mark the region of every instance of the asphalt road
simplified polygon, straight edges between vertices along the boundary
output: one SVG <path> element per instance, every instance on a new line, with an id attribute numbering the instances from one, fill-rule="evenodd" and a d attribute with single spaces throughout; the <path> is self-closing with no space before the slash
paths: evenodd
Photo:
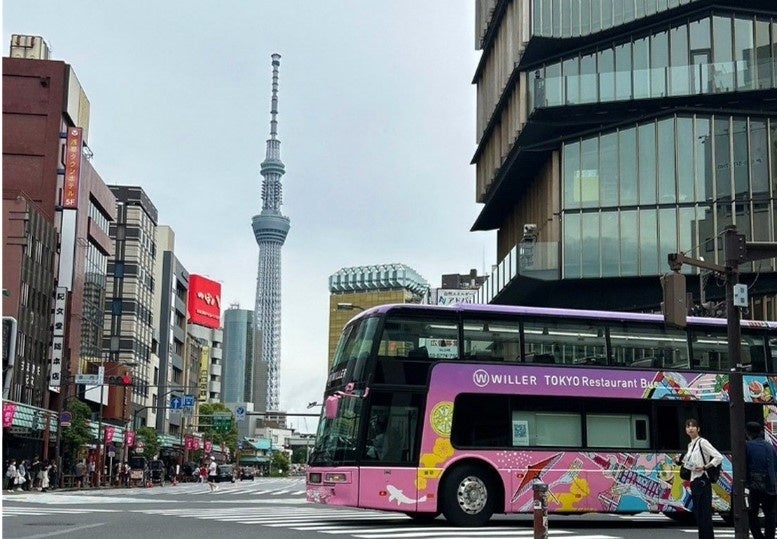
<path id="1" fill-rule="evenodd" d="M 442 517 L 430 524 L 420 525 L 401 514 L 320 506 L 306 503 L 303 477 L 288 478 L 258 478 L 254 481 L 221 484 L 218 491 L 211 493 L 205 484 L 193 484 L 147 488 L 68 491 L 41 493 L 2 493 L 2 538 L 7 539 L 41 539 L 51 537 L 65 539 L 103 539 L 107 537 L 148 539 L 251 538 L 284 539 L 288 538 L 325 539 L 332 537 L 356 537 L 365 539 L 518 538 L 534 538 L 531 515 L 495 516 L 488 526 L 474 529 L 449 527 Z M 565 517 L 551 515 L 549 537 L 585 539 L 694 539 L 698 534 L 696 528 L 675 523 L 661 515 L 641 514 L 632 516 L 592 515 Z M 734 538 L 733 528 L 716 521 L 716 538 Z"/>

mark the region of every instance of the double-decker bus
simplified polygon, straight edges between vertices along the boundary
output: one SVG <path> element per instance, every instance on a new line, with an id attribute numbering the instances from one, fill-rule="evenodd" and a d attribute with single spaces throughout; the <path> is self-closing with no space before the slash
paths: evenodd
<path id="1" fill-rule="evenodd" d="M 442 307 L 419 305 L 387 305 L 363 311 L 345 326 L 326 383 L 324 407 L 306 477 L 308 502 L 403 512 L 418 521 L 431 520 L 441 513 L 455 526 L 483 526 L 494 513 L 532 512 L 534 480 L 548 485 L 548 511 L 558 513 L 616 513 L 661 512 L 678 519 L 689 515 L 690 485 L 682 480 L 673 459 L 687 447 L 684 420 L 698 418 L 702 434 L 724 453 L 730 452 L 728 389 L 729 362 L 725 319 L 688 317 L 687 329 L 668 328 L 660 315 L 560 309 L 478 305 Z M 770 440 L 777 430 L 777 323 L 742 321 L 741 355 L 749 371 L 744 376 L 745 418 L 763 423 Z M 730 516 L 731 462 L 727 458 L 713 492 L 714 509 Z"/>

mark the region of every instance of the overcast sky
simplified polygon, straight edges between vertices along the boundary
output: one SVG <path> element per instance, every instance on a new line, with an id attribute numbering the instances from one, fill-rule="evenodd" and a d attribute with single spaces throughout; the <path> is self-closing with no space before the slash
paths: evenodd
<path id="1" fill-rule="evenodd" d="M 258 254 L 250 219 L 261 210 L 260 169 L 269 135 L 272 52 L 281 54 L 278 128 L 282 159 L 285 164 L 283 213 L 291 218 L 291 229 L 282 252 L 282 316 L 281 405 L 288 411 L 303 412 L 308 401 L 321 401 L 327 360 L 328 276 L 344 267 L 397 262 L 411 266 L 437 288 L 442 273 L 465 273 L 476 267 L 479 273 L 496 261 L 494 233 L 468 232 L 481 207 L 474 201 L 474 168 L 469 163 L 475 149 L 475 89 L 471 82 L 479 53 L 474 50 L 474 0 L 392 0 L 387 2 L 300 0 L 206 2 L 202 0 L 133 2 L 9 0 L 3 2 L 3 52 L 7 56 L 11 33 L 42 35 L 51 48 L 52 58 L 72 65 L 91 103 L 89 142 L 95 168 L 106 183 L 141 185 L 158 209 L 160 224 L 171 225 L 176 234 L 176 255 L 190 273 L 202 274 L 222 282 L 222 305 L 253 309 Z M 315 421 L 301 419 L 291 422 L 304 431 L 312 431 Z"/>

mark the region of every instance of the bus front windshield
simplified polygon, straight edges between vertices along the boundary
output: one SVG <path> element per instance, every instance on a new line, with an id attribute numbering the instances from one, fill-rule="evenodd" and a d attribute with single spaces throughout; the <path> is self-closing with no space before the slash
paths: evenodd
<path id="1" fill-rule="evenodd" d="M 322 414 L 318 429 L 314 448 L 310 455 L 309 464 L 313 466 L 318 465 L 326 465 L 354 463 L 356 459 L 360 417 L 361 418 L 364 399 L 359 397 L 344 397 L 340 399 L 337 417 L 333 419 L 328 419 Z"/>
<path id="2" fill-rule="evenodd" d="M 354 387 L 347 396 L 340 397 L 337 415 L 334 419 L 327 419 L 323 411 L 319 425 L 315 446 L 308 462 L 312 465 L 326 465 L 352 463 L 356 461 L 359 428 L 366 391 L 366 368 L 374 343 L 380 320 L 379 316 L 361 317 L 345 327 L 337 347 L 328 379 L 326 397 L 345 389 L 346 384 L 353 383 Z"/>
<path id="3" fill-rule="evenodd" d="M 331 388 L 335 385 L 342 384 L 352 381 L 358 382 L 364 380 L 366 364 L 372 350 L 380 318 L 375 316 L 361 318 L 348 325 L 343 331 L 336 349 L 328 381 L 328 387 Z"/>

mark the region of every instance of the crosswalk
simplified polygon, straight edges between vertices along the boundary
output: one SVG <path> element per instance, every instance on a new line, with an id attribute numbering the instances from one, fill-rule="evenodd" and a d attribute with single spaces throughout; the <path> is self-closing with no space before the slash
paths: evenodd
<path id="1" fill-rule="evenodd" d="M 328 535 L 345 536 L 366 539 L 386 539 L 485 538 L 491 539 L 533 537 L 533 528 L 524 522 L 520 527 L 505 521 L 498 521 L 489 526 L 476 528 L 451 527 L 442 519 L 426 525 L 418 525 L 411 519 L 402 515 L 374 511 L 339 509 L 293 507 L 275 508 L 270 512 L 263 508 L 251 507 L 199 509 L 195 515 L 188 509 L 166 508 L 149 510 L 137 508 L 136 512 L 163 516 L 237 523 L 305 532 L 315 532 Z M 598 539 L 624 539 L 620 535 L 597 534 L 580 534 L 578 530 L 560 529 L 550 529 L 549 538 Z"/>

